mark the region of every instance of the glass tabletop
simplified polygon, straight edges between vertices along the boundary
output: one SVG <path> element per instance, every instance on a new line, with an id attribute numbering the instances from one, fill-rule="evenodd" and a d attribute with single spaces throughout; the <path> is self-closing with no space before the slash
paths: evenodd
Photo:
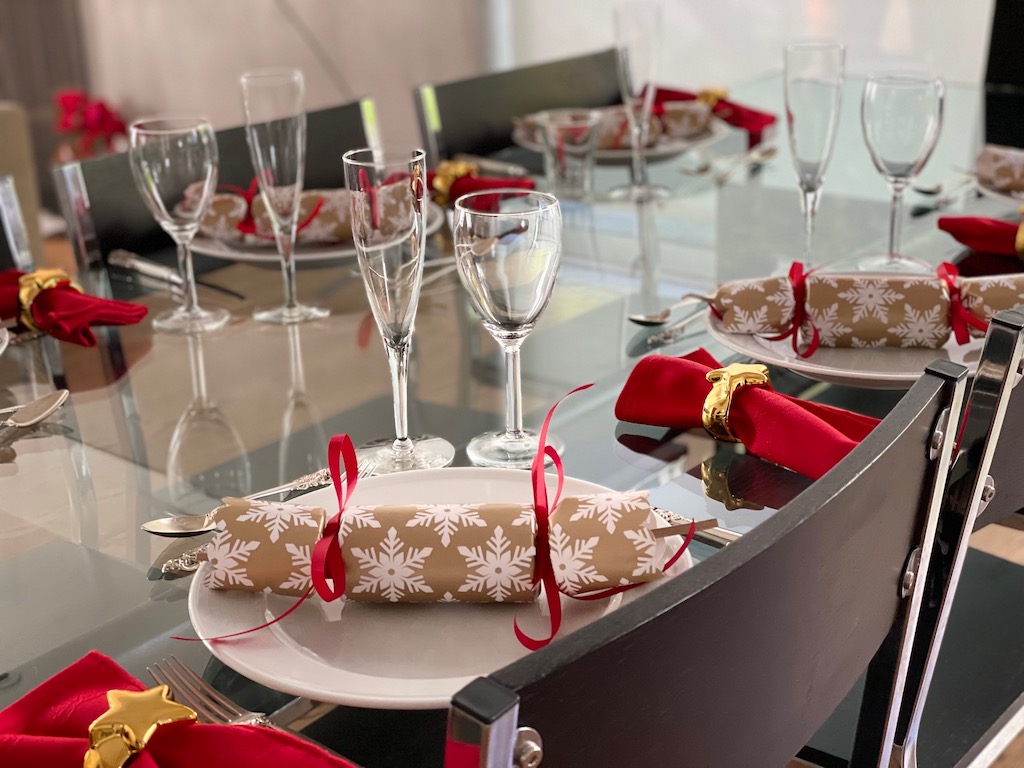
<path id="1" fill-rule="evenodd" d="M 207 513 L 224 496 L 239 496 L 289 481 L 323 466 L 330 435 L 345 432 L 357 443 L 393 433 L 388 363 L 375 331 L 354 259 L 303 264 L 298 273 L 299 298 L 330 307 L 330 318 L 295 328 L 267 326 L 251 320 L 251 309 L 279 299 L 279 274 L 258 264 L 202 258 L 202 281 L 229 287 L 247 297 L 241 302 L 201 288 L 201 301 L 233 312 L 229 327 L 201 338 L 153 334 L 149 324 L 99 331 L 99 346 L 87 350 L 44 338 L 9 347 L 0 358 L 0 407 L 26 402 L 58 386 L 71 389 L 71 399 L 57 415 L 32 430 L 0 429 L 9 460 L 0 463 L 0 610 L 0 708 L 92 648 L 109 654 L 142 679 L 146 664 L 172 653 L 202 670 L 211 659 L 202 644 L 168 639 L 190 631 L 186 602 L 189 579 L 162 579 L 154 567 L 196 541 L 162 540 L 141 532 L 140 524 L 157 516 Z M 563 262 L 551 302 L 523 349 L 523 392 L 527 423 L 536 427 L 554 401 L 581 383 L 597 383 L 560 406 L 553 427 L 565 442 L 565 473 L 620 490 L 649 489 L 654 503 L 688 517 L 713 517 L 738 532 L 749 530 L 809 485 L 810 481 L 695 433 L 617 423 L 613 411 L 616 398 L 636 359 L 653 351 L 678 355 L 703 346 L 724 362 L 731 354 L 698 328 L 662 347 L 645 343 L 654 331 L 630 323 L 628 313 L 665 307 L 683 292 L 706 292 L 723 280 L 757 277 L 782 270 L 801 252 L 802 224 L 797 187 L 783 134 L 773 137 L 780 153 L 765 165 L 741 169 L 725 185 L 678 170 L 706 157 L 715 162 L 746 149 L 746 134 L 734 130 L 700 157 L 690 154 L 651 164 L 652 180 L 673 190 L 672 198 L 647 206 L 609 202 L 564 204 Z M 457 446 L 456 465 L 466 465 L 465 445 L 476 433 L 504 426 L 503 362 L 499 349 L 476 320 L 454 273 L 431 279 L 438 269 L 429 267 L 417 317 L 410 381 L 411 430 L 441 435 Z M 835 258 L 871 253 L 885 245 L 889 190 L 874 170 L 861 138 L 858 117 L 860 83 L 846 85 L 837 141 L 817 223 L 816 253 Z M 952 86 L 948 92 L 946 126 L 921 183 L 954 186 L 982 147 L 982 92 L 977 88 Z M 822 384 L 778 369 L 773 382 L 785 391 L 882 416 L 901 395 Z M 908 254 L 937 263 L 961 251 L 929 214 L 908 219 L 903 237 Z M 154 314 L 177 303 L 167 292 L 150 292 L 100 271 L 84 276 L 91 291 L 138 298 Z M 777 75 L 736 89 L 732 99 L 782 114 L 782 81 Z M 998 216 L 1013 213 L 1011 204 L 969 194 L 946 210 Z M 599 167 L 596 186 L 603 191 L 626 180 L 627 168 Z M 450 256 L 450 232 L 445 226 L 430 242 L 430 257 Z M 289 700 L 263 692 L 241 704 L 266 710 Z M 714 556 L 714 548 L 693 544 L 696 560 Z M 910 204 L 929 204 L 931 197 L 910 195 Z M 207 675 L 224 674 L 212 663 Z"/>

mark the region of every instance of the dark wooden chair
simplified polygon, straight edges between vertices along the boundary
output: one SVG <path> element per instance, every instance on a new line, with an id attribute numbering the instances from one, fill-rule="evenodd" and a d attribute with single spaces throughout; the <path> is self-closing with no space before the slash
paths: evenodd
<path id="1" fill-rule="evenodd" d="M 428 163 L 432 164 L 458 153 L 487 155 L 511 146 L 512 118 L 545 109 L 565 107 L 598 107 L 621 103 L 617 72 L 618 55 L 614 48 L 586 55 L 438 85 L 423 84 L 413 92 Z"/>
<path id="2" fill-rule="evenodd" d="M 862 709 L 851 766 L 887 765 L 925 581 L 915 575 L 928 571 L 941 501 L 964 397 L 966 370 L 948 362 L 934 363 L 879 426 L 840 464 L 749 534 L 656 589 L 598 621 L 464 688 L 454 697 L 449 714 L 446 766 L 534 765 L 541 749 L 544 766 L 727 766 L 739 768 L 785 765 L 806 743 L 868 667 L 872 706 Z"/>
<path id="3" fill-rule="evenodd" d="M 1021 56 L 1019 38 L 1024 26 L 1024 0 L 996 0 L 994 5 L 985 75 L 985 136 L 988 143 L 1019 147 L 1024 147 L 1024 130 L 1021 126 L 1020 115 L 1024 105 L 1024 60 Z"/>
<path id="4" fill-rule="evenodd" d="M 64 215 L 69 223 L 69 233 L 80 264 L 98 264 L 112 249 L 119 248 L 143 254 L 170 248 L 173 242 L 157 224 L 144 203 L 134 183 L 127 152 L 65 165 L 54 169 Z M 379 144 L 373 101 L 365 99 L 345 105 L 307 113 L 307 142 L 304 186 L 309 189 L 344 187 L 344 172 L 341 156 L 347 149 Z M 253 173 L 243 126 L 217 132 L 219 163 L 218 184 L 229 184 L 245 188 L 249 186 Z"/>

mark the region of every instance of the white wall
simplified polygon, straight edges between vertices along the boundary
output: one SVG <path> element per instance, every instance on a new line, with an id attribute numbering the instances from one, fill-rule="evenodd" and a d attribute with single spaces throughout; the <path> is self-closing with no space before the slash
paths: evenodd
<path id="1" fill-rule="evenodd" d="M 288 5 L 306 22 L 344 81 L 339 88 L 288 19 L 281 0 L 81 0 L 93 92 L 117 106 L 128 119 L 159 111 L 203 112 L 219 129 L 244 122 L 238 78 L 245 69 L 286 64 L 302 68 L 306 78 L 309 109 L 341 104 L 363 96 L 375 97 L 385 141 L 419 142 L 411 91 L 416 84 L 462 78 L 481 71 L 483 61 L 479 3 L 474 0 L 288 0 Z"/>

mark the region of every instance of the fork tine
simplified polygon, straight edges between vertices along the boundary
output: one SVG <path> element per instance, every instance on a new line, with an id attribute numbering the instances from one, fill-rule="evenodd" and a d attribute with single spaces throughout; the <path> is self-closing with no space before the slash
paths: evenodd
<path id="1" fill-rule="evenodd" d="M 240 707 L 228 698 L 222 694 L 185 664 L 172 655 L 166 662 L 169 667 L 177 669 L 183 683 L 189 682 L 199 693 L 218 705 L 232 717 L 238 717 L 250 713 Z"/>
<path id="2" fill-rule="evenodd" d="M 147 672 L 157 684 L 169 686 L 172 694 L 172 698 L 178 702 L 195 710 L 200 720 L 208 722 L 218 722 L 218 719 L 205 704 L 202 700 L 195 699 L 186 691 L 177 686 L 165 670 L 159 664 L 155 664 L 151 667 L 147 667 Z"/>
<path id="3" fill-rule="evenodd" d="M 186 666 L 172 657 L 164 660 L 166 674 L 173 684 L 176 690 L 181 690 L 194 701 L 200 703 L 214 722 L 228 722 L 242 713 L 233 706 L 226 706 L 209 695 L 209 686 L 204 682 L 198 684 L 181 672 Z"/>

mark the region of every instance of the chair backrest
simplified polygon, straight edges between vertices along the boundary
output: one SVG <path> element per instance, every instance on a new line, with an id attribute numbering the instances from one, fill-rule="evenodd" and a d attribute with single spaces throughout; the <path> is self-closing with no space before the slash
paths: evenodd
<path id="1" fill-rule="evenodd" d="M 40 203 L 33 148 L 27 114 L 22 106 L 14 102 L 0 101 L 0 174 L 12 176 L 17 192 L 17 201 L 23 223 L 22 229 L 28 241 L 30 260 L 41 257 L 41 241 L 39 233 L 38 220 Z"/>
<path id="2" fill-rule="evenodd" d="M 16 268 L 23 271 L 31 271 L 35 261 L 28 231 L 17 192 L 14 176 L 9 175 L 0 175 L 0 269 Z"/>
<path id="3" fill-rule="evenodd" d="M 428 163 L 434 164 L 457 153 L 486 155 L 511 145 L 512 119 L 545 109 L 565 107 L 602 107 L 622 102 L 617 73 L 619 56 L 614 48 L 586 55 L 438 85 L 423 84 L 413 94 Z"/>
<path id="4" fill-rule="evenodd" d="M 1020 420 L 1024 418 L 1024 390 L 1012 396 L 1024 356 L 1024 314 L 1019 309 L 999 312 L 992 320 L 960 426 L 958 451 L 949 476 L 927 581 L 928 600 L 922 609 L 907 680 L 907 694 L 899 716 L 896 735 L 897 765 L 915 766 L 919 729 L 931 682 L 967 552 L 970 535 L 975 530 L 980 510 L 998 500 L 1004 515 L 1024 509 L 1024 480 L 1020 472 Z M 1018 429 L 1006 428 L 1011 409 Z"/>
<path id="5" fill-rule="evenodd" d="M 64 214 L 69 223 L 70 235 L 80 264 L 94 264 L 116 247 L 140 253 L 146 253 L 168 247 L 172 242 L 155 221 L 134 185 L 127 152 L 69 164 L 55 169 Z M 307 145 L 304 186 L 309 189 L 344 187 L 344 172 L 341 156 L 347 149 L 380 144 L 373 100 L 364 99 L 350 104 L 307 113 Z M 217 132 L 219 163 L 218 183 L 246 188 L 254 177 L 243 126 Z"/>
<path id="6" fill-rule="evenodd" d="M 838 705 L 870 663 L 876 679 L 889 677 L 885 712 L 859 723 L 854 765 L 885 765 L 924 582 L 907 580 L 908 571 L 927 568 L 954 440 L 938 438 L 960 419 L 967 370 L 946 361 L 934 363 L 871 434 L 828 474 L 747 535 L 626 606 L 463 689 L 450 707 L 446 766 L 531 765 L 513 760 L 517 726 L 536 728 L 543 743 L 543 766 L 781 766 L 794 756 Z"/>
<path id="7" fill-rule="evenodd" d="M 985 76 L 985 139 L 987 143 L 1019 147 L 1024 147 L 1024 131 L 1021 127 L 1019 118 L 1024 102 L 1024 58 L 1020 57 L 1019 34 L 1024 27 L 1024 2 L 1020 0 L 995 0 L 993 11 Z"/>

